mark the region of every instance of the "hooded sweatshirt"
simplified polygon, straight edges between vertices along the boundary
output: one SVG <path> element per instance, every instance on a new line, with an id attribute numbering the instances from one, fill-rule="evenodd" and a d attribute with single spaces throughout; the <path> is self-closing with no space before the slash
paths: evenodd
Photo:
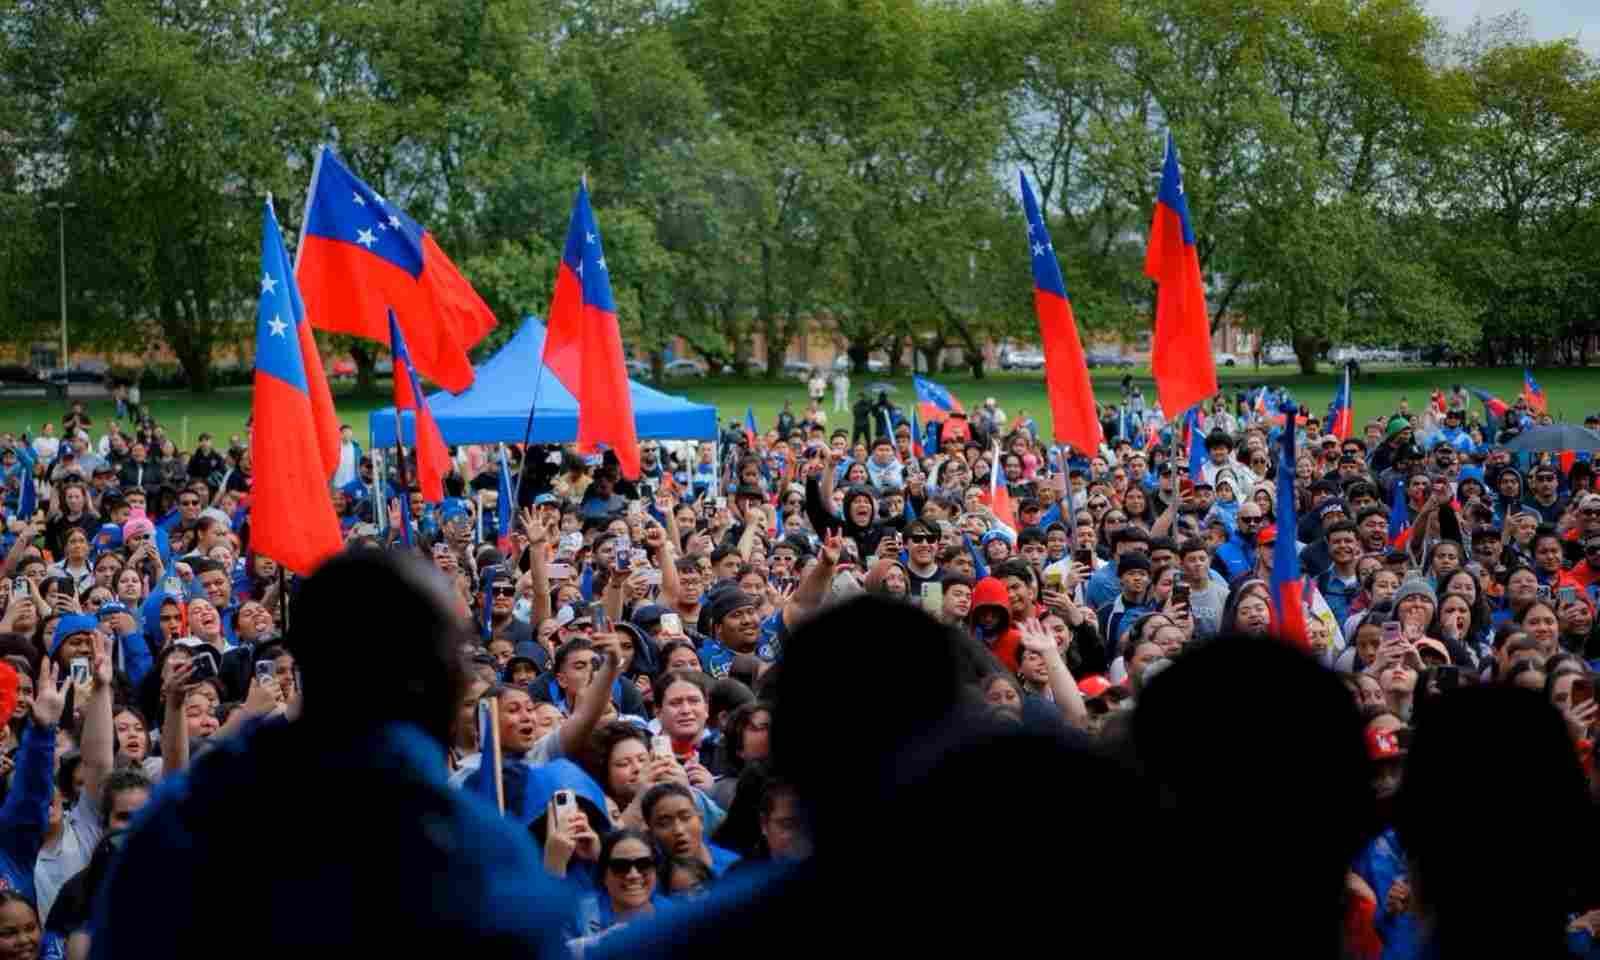
<path id="1" fill-rule="evenodd" d="M 1009 598 L 1004 582 L 994 577 L 984 577 L 975 586 L 968 621 L 973 636 L 977 639 L 1013 674 L 1020 667 L 1021 639 L 1020 630 L 1012 625 L 1009 610 Z M 986 607 L 998 607 L 1001 618 L 993 632 L 986 632 L 978 626 L 978 614 Z"/>
<path id="2" fill-rule="evenodd" d="M 0 809 L 0 888 L 19 892 L 31 901 L 35 899 L 34 870 L 48 821 L 56 740 L 55 727 L 41 728 L 30 719 L 22 735 L 8 792 Z"/>

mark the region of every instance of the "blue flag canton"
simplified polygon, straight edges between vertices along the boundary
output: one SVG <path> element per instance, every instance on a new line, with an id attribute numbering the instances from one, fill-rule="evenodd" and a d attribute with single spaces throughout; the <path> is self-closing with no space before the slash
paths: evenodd
<path id="1" fill-rule="evenodd" d="M 300 348 L 298 325 L 303 320 L 303 311 L 275 215 L 269 200 L 265 206 L 262 241 L 262 271 L 258 304 L 256 365 L 258 369 L 303 392 L 309 391 Z"/>
<path id="2" fill-rule="evenodd" d="M 1279 527 L 1273 557 L 1273 581 L 1280 582 L 1298 578 L 1300 566 L 1296 545 L 1297 527 L 1294 486 L 1296 471 L 1295 432 L 1295 418 L 1299 410 L 1294 404 L 1284 403 L 1278 408 L 1285 418 L 1285 425 L 1280 436 L 1281 452 L 1278 468 L 1275 524 Z"/>
<path id="3" fill-rule="evenodd" d="M 1196 243 L 1193 231 L 1174 138 L 1169 131 L 1161 185 L 1158 197 L 1159 201 L 1177 213 L 1181 221 L 1184 243 L 1190 247 Z"/>
<path id="4" fill-rule="evenodd" d="M 600 232 L 595 220 L 586 186 L 580 184 L 575 202 L 563 253 L 563 261 L 579 279 L 582 289 L 582 302 L 611 314 L 616 312 Z"/>
<path id="5" fill-rule="evenodd" d="M 391 351 L 394 367 L 393 375 L 399 378 L 403 374 L 406 378 L 405 383 L 409 385 L 410 393 L 409 406 L 404 402 L 405 398 L 401 398 L 401 408 L 419 410 L 426 404 L 426 398 L 422 391 L 420 381 L 417 375 L 403 334 L 394 311 L 390 309 L 389 316 Z"/>
<path id="6" fill-rule="evenodd" d="M 919 402 L 927 402 L 947 411 L 953 410 L 954 406 L 953 399 L 946 387 L 938 383 L 919 376 L 914 376 L 914 386 Z"/>
<path id="7" fill-rule="evenodd" d="M 1018 172 L 1027 225 L 1033 278 L 1036 289 L 1068 299 L 1063 278 L 1046 225 L 1025 174 Z"/>
<path id="8" fill-rule="evenodd" d="M 310 234 L 356 245 L 410 274 L 413 278 L 420 277 L 424 260 L 422 241 L 425 231 L 420 225 L 353 174 L 326 146 L 322 152 L 315 190 L 308 207 L 306 230 Z"/>

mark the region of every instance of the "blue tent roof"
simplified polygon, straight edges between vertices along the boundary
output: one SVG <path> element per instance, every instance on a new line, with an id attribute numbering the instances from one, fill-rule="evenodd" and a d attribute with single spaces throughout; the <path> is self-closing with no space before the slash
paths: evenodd
<path id="1" fill-rule="evenodd" d="M 448 445 L 523 442 L 534 384 L 538 383 L 538 399 L 532 436 L 532 443 L 570 443 L 577 438 L 578 401 L 547 369 L 540 373 L 546 327 L 537 319 L 529 315 L 513 338 L 494 355 L 476 367 L 474 385 L 458 396 L 442 391 L 430 394 L 427 401 Z M 717 432 L 717 408 L 659 392 L 631 380 L 629 384 L 637 432 L 640 439 L 715 439 Z M 368 418 L 373 444 L 386 447 L 395 444 L 396 422 L 393 406 L 373 411 Z M 413 415 L 407 410 L 401 419 L 406 443 L 413 441 Z"/>

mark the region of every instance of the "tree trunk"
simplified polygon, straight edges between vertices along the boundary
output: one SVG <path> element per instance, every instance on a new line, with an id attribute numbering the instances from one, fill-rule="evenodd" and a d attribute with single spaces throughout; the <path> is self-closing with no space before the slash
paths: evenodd
<path id="1" fill-rule="evenodd" d="M 849 358 L 852 372 L 857 375 L 863 377 L 867 376 L 870 372 L 867 365 L 870 351 L 870 345 L 856 340 L 850 340 L 847 345 L 846 353 Z"/>
<path id="2" fill-rule="evenodd" d="M 1314 375 L 1317 371 L 1317 354 L 1316 343 L 1308 338 L 1300 337 L 1295 337 L 1292 342 L 1302 374 L 1307 375 Z"/>
<path id="3" fill-rule="evenodd" d="M 367 342 L 357 341 L 351 343 L 349 347 L 352 358 L 356 366 L 357 391 L 362 394 L 375 392 L 376 378 L 375 366 L 377 359 L 376 350 Z"/>
<path id="4" fill-rule="evenodd" d="M 924 345 L 918 348 L 924 360 L 928 375 L 933 376 L 942 373 L 941 364 L 942 356 L 945 344 L 942 339 L 933 343 Z"/>
<path id="5" fill-rule="evenodd" d="M 651 381 L 659 386 L 663 382 L 665 361 L 663 352 L 659 350 L 649 353 L 651 373 Z"/>
<path id="6" fill-rule="evenodd" d="M 889 356 L 889 364 L 888 375 L 892 378 L 897 378 L 901 376 L 904 365 L 904 346 L 898 338 L 890 339 Z"/>

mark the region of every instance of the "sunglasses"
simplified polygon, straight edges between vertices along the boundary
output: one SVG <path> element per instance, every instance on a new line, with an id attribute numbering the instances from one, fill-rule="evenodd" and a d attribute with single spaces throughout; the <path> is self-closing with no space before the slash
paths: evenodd
<path id="1" fill-rule="evenodd" d="M 642 875 L 646 875 L 655 870 L 656 866 L 655 857 L 646 857 L 627 859 L 616 858 L 608 861 L 605 868 L 614 876 L 621 878 L 636 870 Z"/>
<path id="2" fill-rule="evenodd" d="M 514 597 L 516 592 L 514 586 L 498 586 L 492 587 L 492 595 L 496 597 Z"/>
<path id="3" fill-rule="evenodd" d="M 1262 518 L 1250 516 L 1238 516 L 1237 521 L 1238 525 L 1242 526 L 1247 525 L 1257 525 L 1262 522 Z"/>
<path id="4" fill-rule="evenodd" d="M 938 537 L 928 534 L 916 534 L 908 537 L 908 541 L 913 544 L 932 544 L 938 542 Z"/>

